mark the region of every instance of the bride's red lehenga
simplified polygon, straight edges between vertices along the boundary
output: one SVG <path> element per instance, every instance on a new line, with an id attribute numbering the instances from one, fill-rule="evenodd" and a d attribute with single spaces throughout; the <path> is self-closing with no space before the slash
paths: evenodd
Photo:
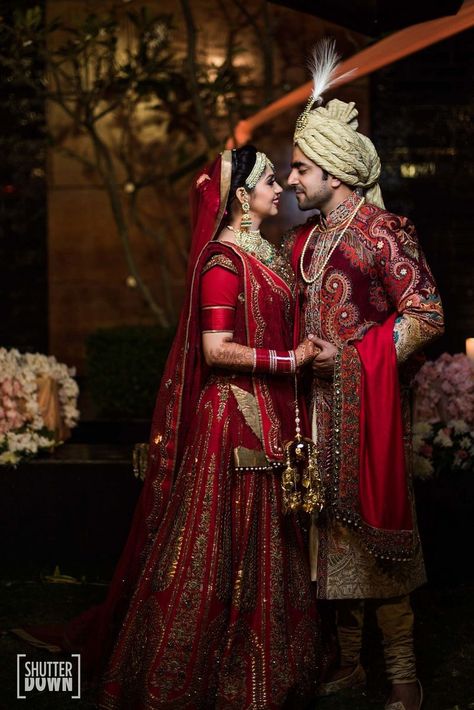
<path id="1" fill-rule="evenodd" d="M 206 367 L 201 347 L 202 329 L 232 329 L 234 342 L 258 348 L 290 350 L 293 346 L 294 285 L 237 246 L 211 240 L 221 221 L 231 172 L 227 151 L 198 182 L 189 289 L 178 332 L 160 388 L 154 418 L 147 475 L 132 530 L 105 604 L 81 617 L 96 630 L 96 640 L 85 634 L 87 660 L 97 665 L 115 633 L 115 642 L 101 681 L 98 707 L 109 710 L 232 708 L 237 710 L 280 708 L 290 700 L 300 707 L 315 694 L 321 661 L 319 628 L 304 542 L 296 516 L 282 514 L 281 468 L 284 441 L 294 437 L 295 395 L 293 375 L 261 375 Z M 70 647 L 77 647 L 79 623 L 71 626 Z"/>

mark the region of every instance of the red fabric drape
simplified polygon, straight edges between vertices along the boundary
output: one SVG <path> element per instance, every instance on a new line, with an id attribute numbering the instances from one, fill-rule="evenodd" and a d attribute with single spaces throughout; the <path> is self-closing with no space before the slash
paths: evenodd
<path id="1" fill-rule="evenodd" d="M 379 69 L 435 43 L 474 26 L 474 0 L 466 0 L 457 14 L 417 24 L 394 33 L 371 45 L 340 64 L 339 71 L 341 75 L 349 71 L 352 73 L 334 84 L 342 85 L 368 75 Z M 235 128 L 233 137 L 228 139 L 228 147 L 243 145 L 250 140 L 255 129 L 273 119 L 278 115 L 296 105 L 306 102 L 312 90 L 312 83 L 308 82 L 279 99 L 247 119 L 239 122 Z"/>
<path id="2" fill-rule="evenodd" d="M 382 530 L 413 530 L 413 522 L 408 494 L 401 405 L 396 354 L 393 340 L 394 314 L 383 325 L 372 327 L 361 341 L 355 343 L 362 365 L 362 374 L 360 392 L 360 432 L 359 445 L 360 457 L 359 490 L 361 517 L 367 525 Z"/>
<path id="3" fill-rule="evenodd" d="M 198 298 L 195 273 L 200 273 L 203 264 L 200 258 L 204 248 L 215 236 L 223 217 L 230 183 L 231 169 L 231 152 L 225 152 L 199 173 L 191 193 L 191 208 L 193 232 L 189 263 L 186 296 L 175 339 L 167 361 L 158 394 L 151 429 L 148 466 L 143 489 L 135 511 L 128 539 L 117 566 L 104 603 L 87 611 L 66 624 L 46 627 L 30 627 L 25 631 L 38 640 L 68 650 L 81 650 L 84 667 L 89 676 L 100 674 L 103 664 L 109 655 L 117 632 L 126 610 L 150 543 L 161 520 L 171 494 L 174 478 L 176 460 L 182 455 L 183 442 L 195 410 L 201 387 L 208 370 L 202 356 L 200 340 Z"/>

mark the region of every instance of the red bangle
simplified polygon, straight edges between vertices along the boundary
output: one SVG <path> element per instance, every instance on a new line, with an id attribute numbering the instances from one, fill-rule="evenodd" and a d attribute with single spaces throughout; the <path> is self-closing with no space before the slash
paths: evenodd
<path id="1" fill-rule="evenodd" d="M 254 349 L 254 363 L 253 370 L 254 372 L 267 373 L 270 371 L 270 363 L 269 350 L 265 349 Z"/>
<path id="2" fill-rule="evenodd" d="M 287 374 L 296 372 L 296 359 L 294 351 L 281 351 L 262 349 L 254 349 L 254 364 L 253 371 L 256 372 L 274 374 Z"/>

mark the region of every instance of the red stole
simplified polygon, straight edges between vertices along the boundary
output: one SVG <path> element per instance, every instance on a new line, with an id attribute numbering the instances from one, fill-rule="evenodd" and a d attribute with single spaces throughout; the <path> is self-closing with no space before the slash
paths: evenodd
<path id="1" fill-rule="evenodd" d="M 412 513 L 408 495 L 401 404 L 396 353 L 393 338 L 394 314 L 381 325 L 372 327 L 361 341 L 355 343 L 362 367 L 360 392 L 359 437 L 359 480 L 360 510 L 363 521 L 371 527 L 383 530 L 406 531 L 413 529 Z"/>
<path id="2" fill-rule="evenodd" d="M 397 314 L 393 314 L 381 325 L 375 325 L 355 344 L 345 344 L 335 369 L 333 403 L 333 467 L 331 473 L 330 501 L 337 519 L 358 531 L 365 545 L 376 557 L 399 561 L 412 557 L 414 544 L 413 523 L 408 489 L 404 447 L 401 404 L 395 348 L 393 340 L 393 325 Z"/>

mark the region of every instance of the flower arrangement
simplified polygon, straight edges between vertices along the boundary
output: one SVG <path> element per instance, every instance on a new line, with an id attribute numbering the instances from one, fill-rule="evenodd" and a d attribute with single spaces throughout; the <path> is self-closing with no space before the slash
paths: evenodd
<path id="1" fill-rule="evenodd" d="M 46 426 L 38 399 L 41 378 L 49 378 L 56 383 L 61 419 L 68 428 L 73 428 L 77 423 L 79 416 L 77 401 L 79 390 L 77 384 L 73 378 L 75 371 L 60 363 L 53 357 L 35 353 L 20 354 L 19 350 L 0 348 L 0 465 L 15 465 L 25 457 L 33 456 L 40 451 L 50 449 L 57 443 L 55 433 Z"/>
<path id="2" fill-rule="evenodd" d="M 453 355 L 444 352 L 437 360 L 426 362 L 420 370 L 415 379 L 416 392 L 415 409 L 415 421 L 421 420 L 430 422 L 455 420 L 462 419 L 474 427 L 474 368 L 465 354 L 460 353 Z"/>
<path id="3" fill-rule="evenodd" d="M 425 363 L 416 377 L 415 401 L 413 438 L 414 472 L 416 477 L 424 480 L 456 472 L 474 470 L 474 368 L 466 355 L 443 353 L 436 361 Z"/>
<path id="4" fill-rule="evenodd" d="M 413 436 L 414 472 L 416 477 L 425 480 L 431 478 L 458 472 L 474 470 L 474 432 L 464 420 L 452 420 L 446 423 L 438 421 L 433 423 L 427 422 L 419 422 L 414 425 Z"/>

